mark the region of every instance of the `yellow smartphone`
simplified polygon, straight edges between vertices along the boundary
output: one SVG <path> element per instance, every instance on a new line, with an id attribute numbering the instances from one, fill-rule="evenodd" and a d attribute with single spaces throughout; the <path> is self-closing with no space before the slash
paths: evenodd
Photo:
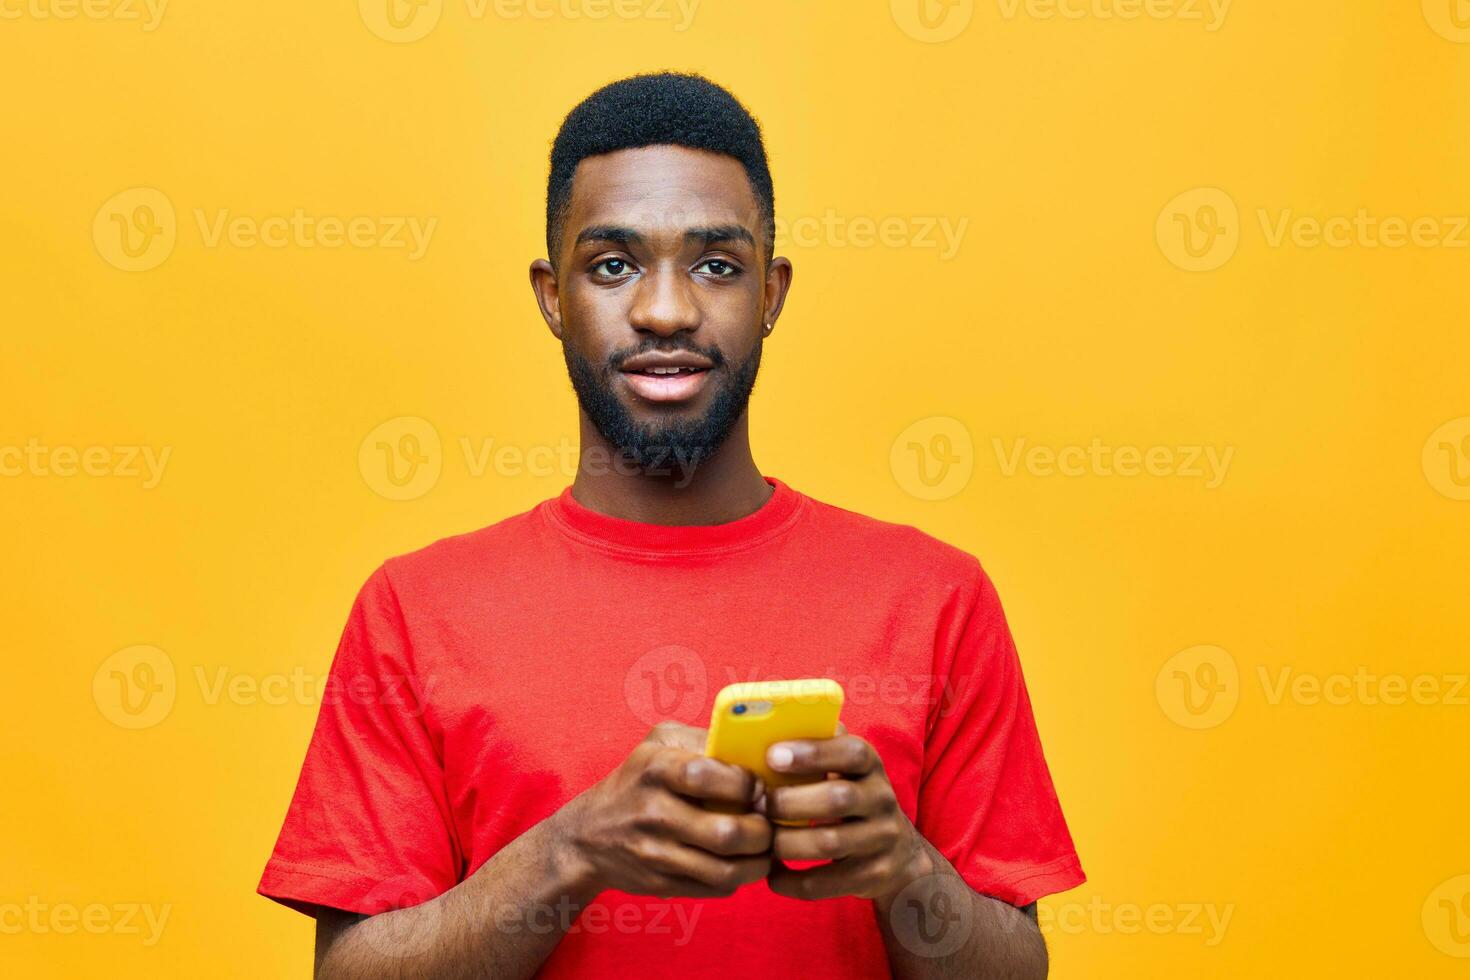
<path id="1" fill-rule="evenodd" d="M 768 787 L 818 781 L 823 776 L 796 776 L 771 772 L 766 763 L 766 750 L 774 743 L 791 740 L 832 738 L 835 734 L 844 696 L 842 687 L 831 679 L 788 680 L 736 683 L 724 687 L 715 698 L 707 739 L 705 756 L 745 768 L 761 778 Z"/>

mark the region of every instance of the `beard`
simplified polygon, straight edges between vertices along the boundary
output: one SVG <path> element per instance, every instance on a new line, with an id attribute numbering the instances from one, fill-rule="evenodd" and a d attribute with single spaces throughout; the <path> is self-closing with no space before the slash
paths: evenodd
<path id="1" fill-rule="evenodd" d="M 726 359 L 717 347 L 700 347 L 687 340 L 665 343 L 653 342 L 612 354 L 599 368 L 564 341 L 563 352 L 571 382 L 582 409 L 604 440 L 635 466 L 647 472 L 660 472 L 674 462 L 687 471 L 714 456 L 746 409 L 759 369 L 763 343 L 760 337 L 749 355 L 727 372 L 726 381 L 715 388 L 708 410 L 700 417 L 648 423 L 637 421 L 615 392 L 621 364 L 633 355 L 651 350 L 689 350 L 710 359 L 712 373 L 726 369 Z"/>

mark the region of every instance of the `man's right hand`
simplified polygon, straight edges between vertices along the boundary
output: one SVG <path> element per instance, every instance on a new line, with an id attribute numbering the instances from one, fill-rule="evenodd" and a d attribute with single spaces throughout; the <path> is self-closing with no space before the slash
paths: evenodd
<path id="1" fill-rule="evenodd" d="M 562 841 L 574 852 L 591 877 L 594 888 L 661 897 L 727 897 L 740 886 L 764 878 L 770 870 L 771 827 L 765 817 L 749 810 L 763 787 L 748 771 L 704 756 L 705 730 L 665 721 L 656 726 L 617 769 L 562 808 L 554 817 Z M 702 807 L 703 800 L 730 804 L 745 811 L 737 814 L 709 812 Z"/>

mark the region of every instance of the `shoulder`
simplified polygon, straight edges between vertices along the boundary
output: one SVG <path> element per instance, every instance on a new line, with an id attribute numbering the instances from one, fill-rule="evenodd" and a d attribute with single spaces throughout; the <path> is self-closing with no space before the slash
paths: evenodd
<path id="1" fill-rule="evenodd" d="M 459 584 L 494 576 L 499 573 L 513 574 L 534 548 L 542 526 L 537 513 L 542 504 L 529 510 L 507 517 L 481 528 L 441 538 L 415 550 L 387 558 L 375 574 L 400 595 L 416 595 L 428 592 L 452 592 Z"/>
<path id="2" fill-rule="evenodd" d="M 902 575 L 931 583 L 938 581 L 950 583 L 964 591 L 988 589 L 989 581 L 979 559 L 969 552 L 911 525 L 880 519 L 807 496 L 813 527 L 828 545 L 875 561 Z"/>

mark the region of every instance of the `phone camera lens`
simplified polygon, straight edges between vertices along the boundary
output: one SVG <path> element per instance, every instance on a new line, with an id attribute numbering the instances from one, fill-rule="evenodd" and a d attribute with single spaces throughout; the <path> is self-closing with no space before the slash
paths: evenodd
<path id="1" fill-rule="evenodd" d="M 745 713 L 747 709 L 746 705 L 742 703 L 738 703 L 733 706 L 732 710 L 733 714 L 740 715 Z"/>

